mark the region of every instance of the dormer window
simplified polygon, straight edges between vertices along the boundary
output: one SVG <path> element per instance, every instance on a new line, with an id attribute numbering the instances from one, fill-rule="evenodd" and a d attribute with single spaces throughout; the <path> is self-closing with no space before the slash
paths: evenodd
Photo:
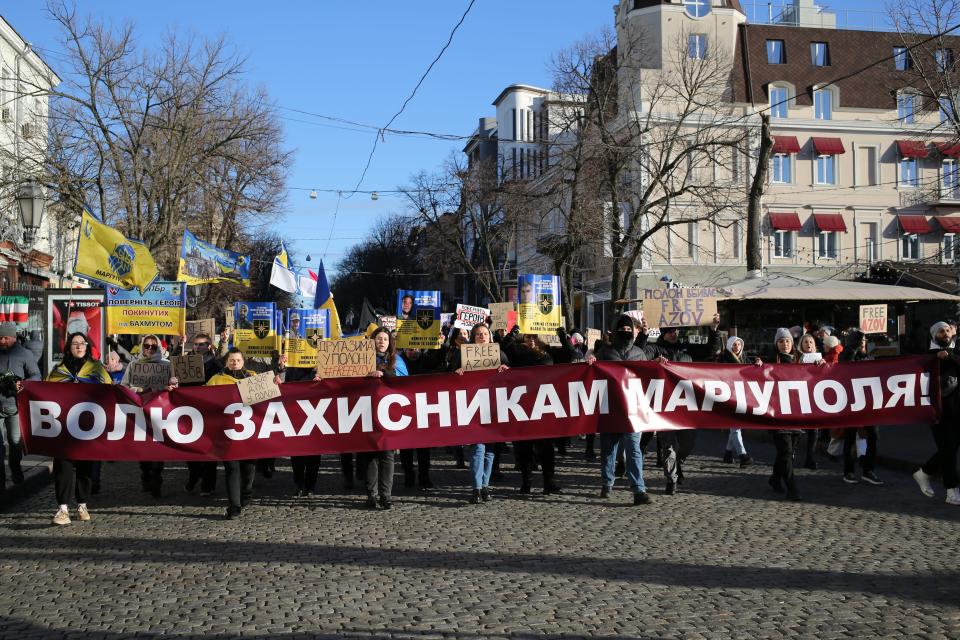
<path id="1" fill-rule="evenodd" d="M 907 47 L 894 47 L 893 52 L 896 71 L 906 71 L 913 68 L 913 62 Z"/>
<path id="2" fill-rule="evenodd" d="M 686 12 L 690 17 L 697 18 L 702 18 L 708 15 L 711 9 L 711 0 L 684 0 L 683 4 Z"/>
<path id="3" fill-rule="evenodd" d="M 940 72 L 952 71 L 954 66 L 954 58 L 953 49 L 939 49 L 934 52 L 937 69 Z"/>
<path id="4" fill-rule="evenodd" d="M 768 64 L 785 64 L 785 57 L 784 40 L 766 40 L 766 46 L 767 60 Z"/>
<path id="5" fill-rule="evenodd" d="M 811 42 L 811 59 L 813 66 L 820 67 L 831 66 L 828 43 L 824 42 Z"/>

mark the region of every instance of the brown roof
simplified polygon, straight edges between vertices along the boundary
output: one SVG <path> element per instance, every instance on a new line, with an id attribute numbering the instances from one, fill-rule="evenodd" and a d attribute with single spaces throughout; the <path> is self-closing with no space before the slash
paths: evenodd
<path id="1" fill-rule="evenodd" d="M 769 102 L 768 89 L 770 83 L 780 81 L 791 83 L 796 89 L 796 105 L 812 105 L 810 90 L 816 84 L 834 83 L 839 91 L 840 107 L 891 109 L 896 107 L 896 90 L 912 86 L 918 86 L 916 72 L 896 70 L 892 58 L 842 81 L 837 79 L 860 70 L 871 62 L 891 57 L 895 46 L 903 46 L 898 33 L 752 24 L 746 24 L 739 27 L 732 81 L 734 101 L 762 104 Z M 819 68 L 812 65 L 810 47 L 812 42 L 827 42 L 831 65 Z M 768 64 L 766 54 L 767 39 L 784 41 L 785 64 Z M 954 46 L 955 55 L 960 56 L 960 37 L 945 37 L 946 44 Z M 929 109 L 937 108 L 936 103 L 923 105 Z M 918 48 L 913 55 L 922 55 Z"/>

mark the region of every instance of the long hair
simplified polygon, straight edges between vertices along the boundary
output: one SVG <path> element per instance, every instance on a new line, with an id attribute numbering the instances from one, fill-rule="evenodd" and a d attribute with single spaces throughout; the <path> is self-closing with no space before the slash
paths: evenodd
<path id="1" fill-rule="evenodd" d="M 522 347 L 527 349 L 539 357 L 546 355 L 549 355 L 549 345 L 542 341 L 537 334 L 523 334 L 520 339 L 520 343 Z M 532 338 L 532 345 L 528 343 L 528 339 Z"/>
<path id="2" fill-rule="evenodd" d="M 387 350 L 384 356 L 384 361 L 382 365 L 378 365 L 378 369 L 382 371 L 392 371 L 395 369 L 396 359 L 396 349 L 393 335 L 389 330 L 384 327 L 378 327 L 373 333 L 369 339 L 374 340 L 379 333 L 385 333 L 388 337 L 388 345 Z"/>
<path id="3" fill-rule="evenodd" d="M 492 341 L 492 333 L 486 323 L 481 322 L 476 324 L 471 328 L 469 336 L 469 343 L 475 343 L 477 331 L 481 328 L 486 328 L 491 337 L 491 343 Z"/>
<path id="4" fill-rule="evenodd" d="M 90 359 L 90 340 L 88 336 L 81 332 L 75 332 L 68 335 L 65 341 L 63 363 L 68 370 L 75 375 L 79 372 L 85 362 Z M 74 339 L 79 336 L 86 342 L 85 352 L 83 357 L 79 358 L 73 356 L 70 345 Z"/>

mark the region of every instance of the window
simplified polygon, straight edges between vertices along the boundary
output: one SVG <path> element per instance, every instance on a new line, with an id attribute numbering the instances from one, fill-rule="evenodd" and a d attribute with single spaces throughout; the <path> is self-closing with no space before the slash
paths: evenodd
<path id="1" fill-rule="evenodd" d="M 811 59 L 813 66 L 822 67 L 830 66 L 830 60 L 828 43 L 822 42 L 811 42 Z"/>
<path id="2" fill-rule="evenodd" d="M 918 187 L 918 171 L 917 158 L 901 158 L 899 166 L 900 166 L 899 185 L 902 187 Z"/>
<path id="3" fill-rule="evenodd" d="M 942 192 L 942 197 L 955 199 L 960 198 L 960 174 L 958 171 L 957 161 L 952 158 L 944 158 L 941 170 Z"/>
<path id="4" fill-rule="evenodd" d="M 953 105 L 949 97 L 942 96 L 938 99 L 939 105 L 939 120 L 941 123 L 952 122 L 956 119 L 954 115 Z"/>
<path id="5" fill-rule="evenodd" d="M 944 72 L 953 69 L 954 65 L 953 49 L 939 49 L 935 51 L 935 59 L 938 72 Z"/>
<path id="6" fill-rule="evenodd" d="M 955 233 L 945 233 L 943 239 L 942 255 L 944 263 L 951 263 L 957 260 L 957 239 Z"/>
<path id="7" fill-rule="evenodd" d="M 813 91 L 814 103 L 814 113 L 815 119 L 822 120 L 832 120 L 832 92 L 827 89 L 819 89 Z"/>
<path id="8" fill-rule="evenodd" d="M 871 146 L 865 146 L 856 148 L 856 186 L 868 187 L 873 186 L 878 186 L 879 182 L 878 169 L 878 151 L 877 147 Z"/>
<path id="9" fill-rule="evenodd" d="M 899 71 L 906 71 L 913 68 L 913 61 L 906 47 L 894 47 L 893 50 L 895 69 Z"/>
<path id="10" fill-rule="evenodd" d="M 792 156 L 788 154 L 776 154 L 772 156 L 772 175 L 771 179 L 774 184 L 790 184 L 792 181 Z"/>
<path id="11" fill-rule="evenodd" d="M 733 223 L 732 231 L 733 235 L 732 242 L 732 249 L 733 257 L 737 259 L 742 258 L 742 224 L 739 220 Z"/>
<path id="12" fill-rule="evenodd" d="M 819 234 L 819 243 L 818 254 L 820 258 L 837 259 L 839 256 L 839 232 L 833 231 L 821 231 Z"/>
<path id="13" fill-rule="evenodd" d="M 777 230 L 774 233 L 774 257 L 781 258 L 789 258 L 793 257 L 793 231 Z"/>
<path id="14" fill-rule="evenodd" d="M 688 257 L 694 259 L 697 257 L 698 229 L 698 223 L 694 222 L 688 222 L 688 228 L 687 232 L 688 236 L 687 245 L 688 243 L 687 254 Z"/>
<path id="15" fill-rule="evenodd" d="M 785 64 L 785 59 L 784 40 L 767 40 L 766 44 L 767 60 L 768 64 Z"/>
<path id="16" fill-rule="evenodd" d="M 684 6 L 688 15 L 695 18 L 702 18 L 709 14 L 711 9 L 710 0 L 684 0 Z"/>
<path id="17" fill-rule="evenodd" d="M 816 157 L 816 175 L 815 183 L 819 185 L 831 185 L 836 184 L 836 156 L 832 155 L 821 155 Z"/>
<path id="18" fill-rule="evenodd" d="M 860 223 L 860 241 L 861 247 L 858 251 L 858 256 L 870 263 L 874 262 L 880 259 L 878 252 L 877 241 L 877 235 L 878 223 L 874 222 Z"/>
<path id="19" fill-rule="evenodd" d="M 771 86 L 769 90 L 771 111 L 771 117 L 786 119 L 788 115 L 789 94 L 787 88 L 783 87 L 775 87 Z"/>
<path id="20" fill-rule="evenodd" d="M 915 102 L 916 96 L 911 93 L 900 93 L 897 97 L 897 109 L 899 121 L 903 124 L 914 124 Z"/>
<path id="21" fill-rule="evenodd" d="M 512 108 L 512 130 L 511 141 L 518 141 L 518 129 L 517 110 Z"/>
<path id="22" fill-rule="evenodd" d="M 901 259 L 906 260 L 915 260 L 919 258 L 919 236 L 916 234 L 906 234 L 901 237 Z"/>
<path id="23" fill-rule="evenodd" d="M 688 37 L 688 56 L 692 59 L 706 59 L 707 34 L 690 34 Z"/>

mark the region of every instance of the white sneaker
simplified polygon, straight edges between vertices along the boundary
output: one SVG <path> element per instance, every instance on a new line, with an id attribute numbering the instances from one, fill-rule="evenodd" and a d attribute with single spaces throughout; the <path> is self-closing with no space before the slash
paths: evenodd
<path id="1" fill-rule="evenodd" d="M 52 520 L 53 525 L 68 525 L 72 522 L 69 516 L 69 512 L 59 508 Z"/>
<path id="2" fill-rule="evenodd" d="M 931 477 L 920 469 L 913 473 L 913 477 L 923 494 L 928 497 L 934 497 L 935 493 L 930 481 Z"/>
<path id="3" fill-rule="evenodd" d="M 952 505 L 956 505 L 960 506 L 960 488 L 953 488 L 947 490 L 946 503 Z"/>
<path id="4" fill-rule="evenodd" d="M 91 517 L 85 504 L 80 504 L 77 509 L 77 518 L 81 521 L 90 521 Z"/>

